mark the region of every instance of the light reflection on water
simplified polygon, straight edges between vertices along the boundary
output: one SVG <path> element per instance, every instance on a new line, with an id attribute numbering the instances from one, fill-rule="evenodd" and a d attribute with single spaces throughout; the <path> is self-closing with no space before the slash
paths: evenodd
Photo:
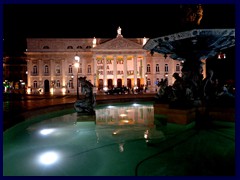
<path id="1" fill-rule="evenodd" d="M 153 106 L 151 105 L 129 104 L 131 105 L 119 106 L 109 106 L 102 108 L 100 108 L 96 109 L 96 124 L 103 125 L 144 125 L 149 127 L 153 127 L 154 115 Z"/>
<path id="2" fill-rule="evenodd" d="M 152 139 L 165 139 L 164 132 L 156 130 L 154 123 L 154 110 L 152 104 L 124 104 L 126 105 L 98 106 L 95 108 L 96 115 L 80 115 L 75 112 L 57 117 L 39 121 L 38 122 L 24 121 L 25 125 L 16 126 L 10 129 L 9 133 L 4 133 L 4 174 L 17 174 L 26 175 L 24 174 L 38 175 L 39 168 L 41 169 L 48 165 L 54 166 L 54 163 L 61 164 L 66 170 L 73 171 L 78 175 L 84 174 L 84 171 L 81 172 L 73 170 L 70 164 L 76 167 L 81 163 L 82 153 L 90 160 L 93 158 L 90 152 L 105 153 L 106 149 L 111 155 L 110 159 L 126 152 L 134 152 L 131 146 L 139 146 L 139 153 L 145 153 L 146 143 Z M 26 166 L 29 162 L 29 166 L 25 172 L 21 167 L 21 163 Z M 12 147 L 13 144 L 18 145 L 17 149 Z M 54 152 L 54 158 L 49 160 L 49 156 L 53 157 Z M 69 160 L 73 157 L 74 162 Z M 15 133 L 13 137 L 11 132 L 11 131 Z M 60 172 L 56 172 L 50 173 L 55 174 Z M 135 157 L 137 161 L 139 157 Z M 96 162 L 95 158 L 92 162 Z M 32 167 L 34 169 L 29 171 Z"/>
<path id="3" fill-rule="evenodd" d="M 103 142 L 111 136 L 110 138 L 118 139 L 118 141 L 122 141 L 132 139 L 145 139 L 160 138 L 164 136 L 161 131 L 157 131 L 155 127 L 154 120 L 154 109 L 152 104 L 138 104 L 133 104 L 116 105 L 106 106 L 100 106 L 95 109 L 95 115 L 90 115 L 74 113 L 69 114 L 41 121 L 39 123 L 35 123 L 29 126 L 27 129 L 29 132 L 38 131 L 42 134 L 48 132 L 53 132 L 50 134 L 66 135 L 66 133 L 70 133 L 72 131 L 77 133 L 81 132 L 92 131 L 96 131 L 97 144 L 101 140 Z"/>

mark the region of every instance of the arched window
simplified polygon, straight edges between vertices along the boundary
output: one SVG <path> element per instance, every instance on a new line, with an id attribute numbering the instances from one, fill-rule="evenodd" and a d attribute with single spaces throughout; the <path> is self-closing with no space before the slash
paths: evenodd
<path id="1" fill-rule="evenodd" d="M 47 74 L 49 73 L 49 69 L 48 65 L 45 65 L 44 68 L 44 73 Z"/>
<path id="2" fill-rule="evenodd" d="M 50 49 L 49 46 L 44 46 L 43 49 Z"/>
<path id="3" fill-rule="evenodd" d="M 147 81 L 147 85 L 151 85 L 151 81 L 148 77 Z"/>
<path id="4" fill-rule="evenodd" d="M 60 87 L 60 81 L 58 79 L 56 82 L 56 85 L 59 89 Z"/>
<path id="5" fill-rule="evenodd" d="M 77 49 L 82 49 L 82 46 L 77 46 Z"/>
<path id="6" fill-rule="evenodd" d="M 178 64 L 176 64 L 176 71 L 180 71 L 180 65 Z"/>
<path id="7" fill-rule="evenodd" d="M 56 65 L 55 72 L 56 70 L 56 74 L 60 74 L 61 70 L 60 72 L 60 65 Z"/>
<path id="8" fill-rule="evenodd" d="M 87 70 L 88 74 L 91 74 L 91 65 L 88 65 L 88 69 Z"/>
<path id="9" fill-rule="evenodd" d="M 165 72 L 168 72 L 168 64 L 165 64 Z"/>
<path id="10" fill-rule="evenodd" d="M 73 46 L 68 46 L 67 49 L 73 49 Z"/>
<path id="11" fill-rule="evenodd" d="M 72 65 L 69 65 L 68 72 L 70 74 L 74 73 L 72 71 Z"/>
<path id="12" fill-rule="evenodd" d="M 33 68 L 33 74 L 37 74 L 38 73 L 38 69 L 36 65 L 34 65 Z"/>
<path id="13" fill-rule="evenodd" d="M 151 72 L 150 68 L 150 64 L 147 64 L 147 73 L 150 73 Z"/>
<path id="14" fill-rule="evenodd" d="M 35 88 L 39 87 L 37 85 L 37 81 L 34 81 L 33 83 L 33 87 Z"/>
<path id="15" fill-rule="evenodd" d="M 160 73 L 158 72 L 160 71 L 159 64 L 156 64 L 156 73 Z"/>
<path id="16" fill-rule="evenodd" d="M 73 89 L 73 80 L 69 80 L 68 87 Z"/>

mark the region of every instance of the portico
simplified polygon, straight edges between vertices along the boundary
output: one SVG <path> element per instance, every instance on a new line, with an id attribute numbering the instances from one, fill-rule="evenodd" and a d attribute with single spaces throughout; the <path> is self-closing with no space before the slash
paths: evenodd
<path id="1" fill-rule="evenodd" d="M 180 63 L 171 59 L 169 55 L 160 55 L 154 54 L 154 56 L 148 51 L 142 48 L 148 38 L 124 38 L 119 27 L 115 38 L 71 38 L 60 39 L 58 38 L 27 38 L 27 51 L 26 51 L 28 66 L 28 93 L 36 93 L 67 94 L 65 93 L 75 94 L 79 87 L 81 93 L 81 87 L 78 86 L 76 78 L 85 76 L 96 88 L 96 90 L 106 90 L 109 88 L 124 86 L 133 89 L 139 88 L 147 85 L 149 91 L 155 92 L 157 87 L 156 82 L 167 78 L 170 85 L 173 81 L 172 74 L 176 72 L 180 73 Z M 76 55 L 80 57 L 79 67 L 78 69 L 74 67 L 74 58 Z"/>

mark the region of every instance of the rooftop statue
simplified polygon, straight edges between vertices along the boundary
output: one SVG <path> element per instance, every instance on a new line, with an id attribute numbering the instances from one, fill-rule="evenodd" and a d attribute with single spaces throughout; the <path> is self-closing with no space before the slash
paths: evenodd
<path id="1" fill-rule="evenodd" d="M 122 28 L 118 27 L 117 34 L 120 35 L 121 35 L 121 29 Z"/>
<path id="2" fill-rule="evenodd" d="M 123 37 L 121 34 L 121 30 L 120 25 L 117 30 L 117 37 Z"/>
<path id="3" fill-rule="evenodd" d="M 82 87 L 82 90 L 84 94 L 84 98 L 76 101 L 74 104 L 74 109 L 79 113 L 94 113 L 94 108 L 96 104 L 96 98 L 94 93 L 93 92 L 93 85 L 87 79 L 86 81 L 86 77 L 80 77 L 78 79 Z"/>

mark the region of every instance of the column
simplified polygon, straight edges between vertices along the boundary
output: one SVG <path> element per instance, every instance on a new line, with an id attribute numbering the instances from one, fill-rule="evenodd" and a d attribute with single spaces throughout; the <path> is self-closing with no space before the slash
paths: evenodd
<path id="1" fill-rule="evenodd" d="M 50 76 L 51 82 L 50 82 L 52 86 L 51 85 L 50 91 L 52 87 L 52 93 L 56 92 L 55 91 L 56 83 L 55 85 L 56 81 L 54 84 L 54 79 L 55 81 L 54 76 L 54 69 L 53 71 L 54 67 L 54 64 L 52 59 L 50 59 L 49 62 L 49 67 L 50 65 L 49 69 L 50 73 L 49 71 Z M 53 81 L 53 85 L 52 83 Z"/>
<path id="2" fill-rule="evenodd" d="M 43 64 L 41 58 L 39 61 L 39 66 L 38 70 L 39 74 L 39 77 L 42 77 L 43 69 Z"/>
<path id="3" fill-rule="evenodd" d="M 114 55 L 113 59 L 114 57 L 113 62 L 113 79 L 114 77 L 113 81 L 113 85 L 116 86 L 117 86 L 117 68 L 116 55 Z"/>
<path id="4" fill-rule="evenodd" d="M 127 57 L 125 54 L 123 58 L 124 64 L 124 86 L 127 87 Z"/>
<path id="5" fill-rule="evenodd" d="M 39 63 L 39 70 L 38 68 L 39 74 L 39 86 L 40 88 L 44 88 L 43 85 L 44 82 L 42 82 L 43 69 L 44 67 L 43 68 L 43 63 L 41 62 L 43 62 L 40 58 Z"/>
<path id="6" fill-rule="evenodd" d="M 104 85 L 103 83 L 104 87 L 107 87 L 107 69 L 106 56 L 103 56 L 103 62 L 104 68 L 103 75 L 103 79 Z"/>
<path id="7" fill-rule="evenodd" d="M 135 58 L 133 58 L 134 64 L 134 86 L 137 86 L 137 56 L 136 55 L 132 56 Z"/>
<path id="8" fill-rule="evenodd" d="M 144 54 L 143 59 L 143 66 L 142 75 L 144 79 L 144 84 L 147 84 L 146 80 L 145 75 L 147 72 L 147 67 L 146 54 Z"/>
<path id="9" fill-rule="evenodd" d="M 33 68 L 32 65 L 32 61 L 31 60 L 27 60 L 27 84 L 28 82 L 27 87 L 31 87 L 31 77 L 30 79 L 31 75 L 31 72 Z"/>
<path id="10" fill-rule="evenodd" d="M 97 79 L 98 78 L 96 78 L 98 74 L 97 71 L 97 65 L 96 61 L 96 57 L 94 54 L 93 59 L 93 75 L 94 83 L 92 83 L 96 85 L 94 86 L 97 86 L 97 81 L 96 83 Z"/>
<path id="11" fill-rule="evenodd" d="M 62 86 L 66 86 L 66 82 L 65 71 L 64 70 L 69 68 L 67 66 L 66 68 L 65 60 L 63 59 L 61 64 L 61 68 L 62 82 Z"/>
<path id="12" fill-rule="evenodd" d="M 54 79 L 53 79 L 55 75 L 55 64 L 53 60 L 51 58 L 50 63 L 50 69 L 49 67 L 50 71 L 50 76 L 51 80 L 56 80 Z"/>
<path id="13" fill-rule="evenodd" d="M 86 72 L 87 68 L 85 64 L 85 61 L 83 60 L 83 56 L 79 56 L 81 57 L 80 62 L 80 67 L 78 68 L 81 68 L 82 72 L 80 75 L 80 78 L 82 76 L 86 76 Z"/>
<path id="14" fill-rule="evenodd" d="M 63 71 L 69 68 L 67 66 L 66 68 L 65 61 L 64 59 L 60 60 L 62 61 L 61 64 L 61 73 L 60 71 L 62 78 L 61 86 L 63 87 L 62 90 L 62 91 L 64 95 L 67 91 L 67 80 L 65 75 L 65 71 Z"/>

